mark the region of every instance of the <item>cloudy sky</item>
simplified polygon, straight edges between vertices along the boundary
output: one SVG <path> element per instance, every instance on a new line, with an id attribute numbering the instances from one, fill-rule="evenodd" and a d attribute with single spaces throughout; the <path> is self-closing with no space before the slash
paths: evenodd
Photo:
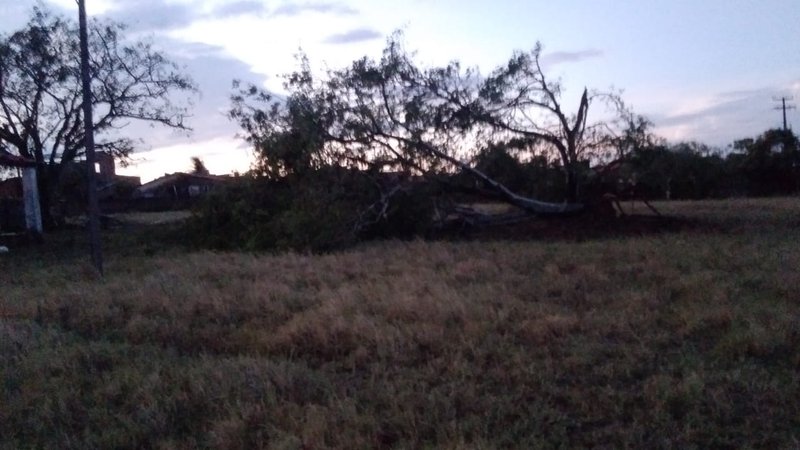
<path id="1" fill-rule="evenodd" d="M 281 75 L 296 68 L 294 56 L 301 48 L 317 67 L 338 67 L 364 55 L 378 56 L 388 34 L 403 29 L 407 45 L 423 64 L 442 64 L 454 59 L 487 72 L 508 58 L 514 49 L 531 49 L 538 40 L 544 45 L 549 75 L 563 79 L 568 97 L 584 88 L 620 88 L 627 103 L 656 123 L 658 133 L 672 141 L 697 140 L 720 147 L 782 123 L 772 97 L 793 95 L 800 102 L 800 44 L 796 30 L 800 28 L 800 0 L 408 0 L 404 1 L 364 0 L 86 0 L 90 15 L 110 17 L 128 24 L 131 36 L 149 38 L 170 53 L 196 80 L 203 94 L 196 101 L 190 136 L 166 130 L 131 128 L 146 138 L 135 164 L 124 171 L 142 176 L 145 181 L 169 172 L 188 169 L 190 156 L 201 156 L 213 173 L 248 169 L 249 151 L 236 137 L 237 128 L 224 117 L 233 78 L 249 81 L 280 91 Z M 0 0 L 0 33 L 20 28 L 36 1 L 77 16 L 75 0 Z M 800 112 L 789 111 L 789 123 L 800 128 Z"/>

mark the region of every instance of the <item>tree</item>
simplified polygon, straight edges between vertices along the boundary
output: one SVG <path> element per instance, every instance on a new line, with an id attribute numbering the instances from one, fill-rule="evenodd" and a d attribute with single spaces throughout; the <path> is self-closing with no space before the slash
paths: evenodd
<path id="1" fill-rule="evenodd" d="M 791 130 L 775 129 L 770 129 L 754 139 L 750 138 L 737 141 L 733 144 L 734 149 L 744 153 L 741 169 L 751 185 L 750 189 L 752 194 L 761 195 L 785 194 L 800 191 L 800 140 Z"/>
<path id="2" fill-rule="evenodd" d="M 209 175 L 209 171 L 206 167 L 203 161 L 200 157 L 195 156 L 191 158 L 192 168 L 191 173 L 197 175 Z"/>
<path id="3" fill-rule="evenodd" d="M 514 149 L 506 145 L 497 143 L 492 143 L 487 147 L 480 150 L 475 158 L 475 166 L 478 170 L 516 192 L 523 192 L 531 180 L 527 179 L 528 175 L 523 164 L 514 154 Z"/>
<path id="4" fill-rule="evenodd" d="M 478 102 L 471 105 L 461 105 L 477 113 L 477 119 L 513 137 L 523 137 L 534 139 L 537 144 L 548 146 L 556 151 L 560 158 L 567 188 L 566 196 L 569 201 L 577 201 L 580 196 L 580 179 L 582 170 L 588 167 L 592 159 L 602 159 L 613 149 L 619 131 L 628 123 L 626 119 L 630 115 L 618 93 L 583 90 L 576 113 L 570 115 L 563 107 L 561 97 L 563 88 L 559 80 L 549 80 L 541 66 L 542 45 L 538 43 L 531 52 L 516 52 L 507 64 L 497 69 L 481 83 Z M 608 108 L 607 114 L 595 120 L 590 120 L 590 108 L 594 102 L 601 102 Z"/>
<path id="5" fill-rule="evenodd" d="M 470 163 L 478 149 L 487 147 L 496 136 L 494 123 L 487 120 L 479 88 L 482 81 L 475 69 L 462 70 L 458 63 L 427 69 L 419 68 L 395 36 L 388 43 L 379 61 L 363 57 L 346 68 L 328 71 L 322 80 L 315 79 L 305 59 L 301 68 L 286 78 L 287 99 L 276 99 L 253 86 L 240 88 L 234 96 L 231 117 L 238 120 L 261 156 L 260 163 L 276 175 L 298 171 L 298 162 L 308 165 L 331 164 L 377 172 L 401 172 L 407 176 L 397 178 L 408 180 L 414 175 L 432 179 L 445 174 L 466 173 L 481 183 L 499 199 L 535 214 L 563 214 L 580 210 L 582 205 L 545 202 L 520 195 L 487 175 Z M 391 198 L 391 193 L 398 191 L 395 185 L 381 196 L 384 201 Z M 495 87 L 499 90 L 517 88 L 516 83 Z M 536 136 L 521 136 L 523 141 L 531 142 Z"/>
<path id="6" fill-rule="evenodd" d="M 63 168 L 84 155 L 83 114 L 81 107 L 81 90 L 78 28 L 76 23 L 36 7 L 26 27 L 8 36 L 0 36 L 0 141 L 20 155 L 36 160 L 38 166 L 42 211 L 49 218 L 51 199 Z M 123 37 L 124 26 L 119 23 L 92 21 L 89 30 L 89 46 L 91 57 L 91 82 L 97 150 L 107 152 L 124 159 L 134 150 L 134 140 L 119 135 L 118 130 L 131 120 L 142 121 L 185 130 L 186 107 L 171 101 L 176 93 L 193 93 L 196 89 L 191 79 L 179 71 L 176 65 L 146 42 L 127 42 Z"/>
<path id="7" fill-rule="evenodd" d="M 631 115 L 626 128 L 613 141 L 616 152 L 616 157 L 621 158 L 630 157 L 638 152 L 645 151 L 666 145 L 666 140 L 656 135 L 652 131 L 653 123 L 645 117 L 640 115 L 636 116 Z"/>
<path id="8" fill-rule="evenodd" d="M 233 88 L 237 91 L 232 97 L 232 108 L 229 114 L 232 119 L 237 120 L 245 133 L 245 138 L 255 148 L 257 157 L 256 161 L 255 172 L 270 179 L 277 179 L 290 175 L 301 175 L 311 170 L 321 167 L 327 159 L 324 155 L 327 129 L 332 126 L 330 115 L 334 107 L 318 93 L 313 92 L 311 75 L 307 60 L 303 59 L 301 71 L 292 75 L 286 82 L 286 86 L 290 93 L 285 99 L 278 99 L 254 86 L 242 87 L 238 81 L 234 81 Z"/>

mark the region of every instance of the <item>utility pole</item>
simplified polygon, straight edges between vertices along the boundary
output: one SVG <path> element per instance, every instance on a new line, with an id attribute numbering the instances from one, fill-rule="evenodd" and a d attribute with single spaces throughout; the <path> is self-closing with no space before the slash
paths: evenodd
<path id="1" fill-rule="evenodd" d="M 782 110 L 783 116 L 783 127 L 784 131 L 788 131 L 787 117 L 786 112 L 787 109 L 796 109 L 795 105 L 787 105 L 786 100 L 793 100 L 793 97 L 788 97 L 784 96 L 782 97 L 774 97 L 773 99 L 776 101 L 781 101 L 782 105 L 773 109 L 778 110 Z"/>
<path id="2" fill-rule="evenodd" d="M 95 167 L 95 158 L 91 84 L 91 78 L 89 62 L 88 35 L 88 30 L 85 4 L 85 0 L 77 0 L 79 11 L 80 45 L 81 74 L 83 101 L 83 113 L 88 193 L 89 238 L 92 263 L 101 276 L 103 276 L 103 264 L 99 220 L 99 207 L 97 195 L 97 189 Z"/>

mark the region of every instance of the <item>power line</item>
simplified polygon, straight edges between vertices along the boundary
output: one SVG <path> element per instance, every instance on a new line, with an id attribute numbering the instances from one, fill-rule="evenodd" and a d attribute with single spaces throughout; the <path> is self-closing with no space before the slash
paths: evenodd
<path id="1" fill-rule="evenodd" d="M 793 100 L 793 97 L 788 97 L 784 96 L 782 97 L 773 97 L 773 101 L 780 101 L 782 105 L 774 108 L 776 110 L 782 110 L 783 116 L 783 127 L 784 131 L 788 131 L 786 109 L 796 109 L 796 106 L 791 104 L 787 106 L 786 100 Z"/>

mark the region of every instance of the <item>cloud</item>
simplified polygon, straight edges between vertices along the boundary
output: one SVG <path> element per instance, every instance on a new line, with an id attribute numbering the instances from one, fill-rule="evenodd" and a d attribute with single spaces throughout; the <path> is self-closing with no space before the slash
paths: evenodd
<path id="1" fill-rule="evenodd" d="M 793 96 L 797 97 L 797 95 L 800 95 L 800 80 L 797 80 L 790 85 L 789 90 L 792 94 Z"/>
<path id="2" fill-rule="evenodd" d="M 234 171 L 242 173 L 248 170 L 253 161 L 253 155 L 250 146 L 243 147 L 240 141 L 232 137 L 220 137 L 218 138 L 178 142 L 171 145 L 163 146 L 137 153 L 133 157 L 128 167 L 116 169 L 119 174 L 140 176 L 144 183 L 169 173 L 178 172 L 185 172 L 191 170 L 191 157 L 200 157 L 212 174 L 229 174 Z"/>
<path id="3" fill-rule="evenodd" d="M 161 126 L 153 127 L 147 123 L 133 121 L 123 130 L 126 135 L 143 141 L 138 150 L 143 151 L 150 149 L 225 138 L 232 139 L 239 131 L 238 125 L 230 120 L 226 114 L 230 107 L 231 84 L 235 78 L 245 83 L 262 85 L 265 77 L 253 73 L 249 65 L 230 56 L 221 47 L 198 43 L 187 43 L 164 37 L 159 40 L 171 60 L 175 62 L 194 79 L 200 91 L 199 97 L 195 96 L 187 123 L 194 131 L 189 134 Z M 175 103 L 184 104 L 183 95 L 172 99 Z"/>
<path id="4" fill-rule="evenodd" d="M 217 8 L 211 13 L 211 17 L 218 18 L 225 18 L 234 16 L 249 15 L 260 15 L 266 12 L 266 8 L 262 1 L 255 0 L 243 0 L 234 2 L 227 3 Z"/>
<path id="5" fill-rule="evenodd" d="M 769 89 L 758 89 L 749 94 L 745 91 L 735 92 L 724 92 L 716 94 L 703 101 L 701 105 L 688 108 L 682 106 L 677 109 L 675 113 L 665 114 L 658 118 L 658 125 L 669 126 L 696 124 L 713 119 L 724 119 L 728 122 L 741 119 L 744 112 L 753 109 L 748 107 L 759 100 L 764 102 L 764 98 L 769 99 Z"/>
<path id="6" fill-rule="evenodd" d="M 186 3 L 174 3 L 163 0 L 140 0 L 135 2 L 119 2 L 104 15 L 112 19 L 127 24 L 132 31 L 142 32 L 163 31 L 179 28 L 190 25 L 197 17 L 196 7 Z"/>
<path id="7" fill-rule="evenodd" d="M 345 32 L 331 35 L 324 40 L 325 43 L 332 44 L 347 44 L 377 39 L 382 37 L 381 33 L 375 30 L 368 28 L 358 28 Z"/>
<path id="8" fill-rule="evenodd" d="M 271 12 L 273 16 L 297 16 L 308 12 L 315 13 L 342 15 L 353 15 L 358 14 L 357 10 L 339 2 L 332 2 L 316 1 L 318 2 L 294 3 L 284 3 Z"/>
<path id="9" fill-rule="evenodd" d="M 9 5 L 4 5 L 3 19 L 0 23 L 0 33 L 12 33 L 23 28 L 30 17 L 32 10 L 30 6 L 17 3 L 13 3 Z"/>
<path id="10" fill-rule="evenodd" d="M 572 51 L 560 51 L 549 53 L 542 55 L 541 60 L 542 63 L 548 65 L 554 65 L 564 63 L 568 63 L 579 62 L 584 60 L 603 56 L 603 51 L 596 49 L 584 49 L 586 50 Z"/>
<path id="11" fill-rule="evenodd" d="M 768 95 L 772 90 L 768 88 L 762 87 L 761 88 L 737 90 L 721 92 L 716 95 L 717 98 L 727 100 L 736 100 L 744 98 L 751 98 L 749 97 Z"/>
<path id="12" fill-rule="evenodd" d="M 664 114 L 651 114 L 650 117 L 656 125 L 656 132 L 673 141 L 682 140 L 690 137 L 709 144 L 723 147 L 740 138 L 757 135 L 770 128 L 783 126 L 780 111 L 774 111 L 775 104 L 772 97 L 779 96 L 793 86 L 789 85 L 784 87 L 768 86 L 744 90 L 720 92 L 699 100 L 695 97 L 687 99 L 670 113 Z"/>
<path id="13" fill-rule="evenodd" d="M 196 4 L 188 3 L 176 3 L 165 0 L 140 0 L 136 2 L 119 2 L 105 14 L 110 18 L 127 24 L 131 30 L 139 32 L 169 31 L 188 26 L 197 20 L 204 19 L 222 19 L 236 16 L 251 15 L 261 15 L 267 12 L 266 6 L 260 0 L 240 0 L 232 2 L 227 2 L 208 13 L 202 13 Z"/>

